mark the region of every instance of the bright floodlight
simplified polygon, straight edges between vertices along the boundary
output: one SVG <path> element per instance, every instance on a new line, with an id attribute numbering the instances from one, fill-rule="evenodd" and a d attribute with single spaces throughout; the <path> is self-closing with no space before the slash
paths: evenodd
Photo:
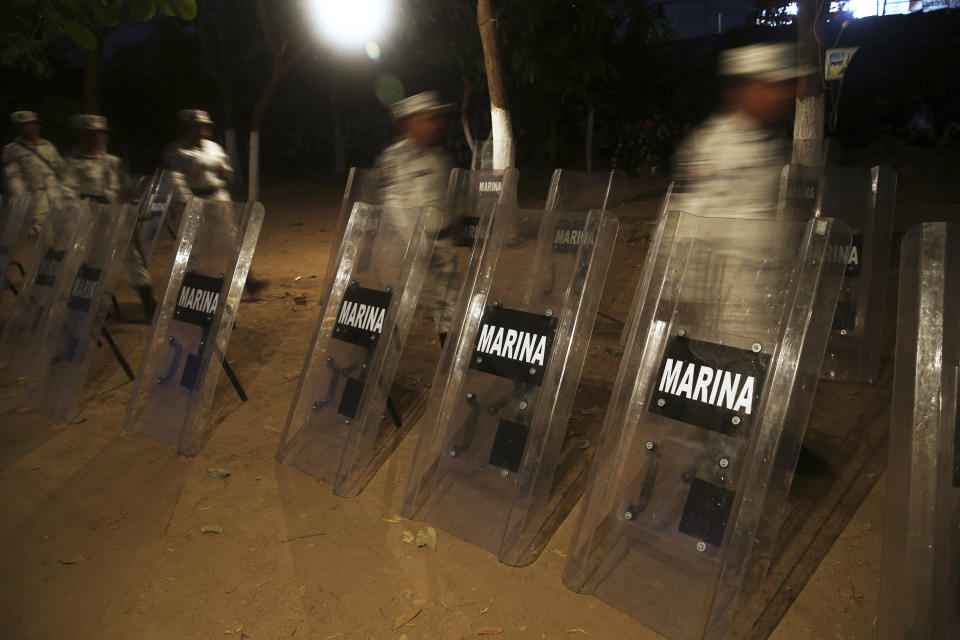
<path id="1" fill-rule="evenodd" d="M 330 40 L 342 46 L 362 46 L 375 39 L 385 30 L 390 16 L 391 0 L 307 0 L 309 9 L 316 25 Z"/>

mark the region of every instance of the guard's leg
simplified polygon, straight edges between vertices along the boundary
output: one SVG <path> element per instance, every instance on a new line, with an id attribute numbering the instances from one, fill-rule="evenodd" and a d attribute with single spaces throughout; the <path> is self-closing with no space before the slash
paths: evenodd
<path id="1" fill-rule="evenodd" d="M 156 301 L 153 294 L 152 280 L 141 255 L 134 244 L 131 244 L 124 261 L 124 265 L 127 271 L 130 284 L 137 292 L 140 297 L 144 310 L 147 320 L 151 320 L 156 307 Z"/>
<path id="2" fill-rule="evenodd" d="M 431 309 L 437 333 L 445 336 L 451 328 L 460 282 L 458 269 L 456 248 L 450 243 L 446 241 L 440 241 L 436 246 L 423 288 L 423 292 L 425 304 Z"/>

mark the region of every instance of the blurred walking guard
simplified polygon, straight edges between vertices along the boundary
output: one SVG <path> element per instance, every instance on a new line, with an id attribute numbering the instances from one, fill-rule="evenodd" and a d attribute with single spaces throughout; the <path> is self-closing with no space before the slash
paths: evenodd
<path id="1" fill-rule="evenodd" d="M 2 162 L 5 194 L 10 197 L 31 197 L 30 210 L 32 235 L 38 235 L 46 219 L 52 201 L 60 198 L 61 179 L 64 163 L 55 146 L 50 142 L 39 137 L 40 126 L 37 114 L 32 111 L 15 111 L 9 116 L 17 134 L 14 141 L 4 146 L 2 152 Z"/>
<path id="2" fill-rule="evenodd" d="M 123 168 L 121 159 L 107 152 L 110 130 L 107 118 L 101 115 L 89 114 L 77 114 L 70 121 L 77 134 L 79 145 L 76 152 L 67 158 L 64 171 L 64 184 L 81 198 L 104 204 L 118 204 L 127 200 L 132 184 L 129 176 Z M 140 250 L 132 241 L 124 261 L 130 284 L 138 292 L 147 320 L 151 319 L 157 304 L 153 294 L 153 284 Z"/>
<path id="3" fill-rule="evenodd" d="M 220 145 L 211 140 L 213 121 L 205 110 L 185 109 L 179 112 L 179 119 L 182 133 L 181 138 L 169 146 L 166 152 L 165 164 L 171 173 L 175 197 L 184 203 L 191 196 L 210 200 L 227 201 L 231 200 L 227 186 L 233 174 L 228 156 Z"/>
<path id="4" fill-rule="evenodd" d="M 382 206 L 402 208 L 433 207 L 443 212 L 452 160 L 441 145 L 447 122 L 447 114 L 454 105 L 441 103 L 437 92 L 429 91 L 400 100 L 392 105 L 392 113 L 401 135 L 401 139 L 383 151 L 374 165 L 379 175 Z M 427 276 L 422 289 L 421 298 L 433 316 L 440 343 L 442 348 L 453 319 L 453 313 L 460 284 L 453 224 L 446 218 L 438 229 L 428 229 L 439 234 Z M 415 221 L 408 221 L 411 229 Z"/>
<path id="5" fill-rule="evenodd" d="M 165 163 L 171 174 L 174 199 L 182 205 L 191 197 L 209 200 L 230 202 L 231 198 L 227 187 L 234 173 L 228 156 L 222 147 L 211 139 L 213 122 L 206 110 L 184 109 L 179 111 L 178 117 L 181 127 L 181 138 L 168 147 L 165 156 Z M 269 280 L 256 278 L 250 270 L 245 285 L 247 292 L 254 295 L 268 286 Z"/>
<path id="6" fill-rule="evenodd" d="M 720 56 L 719 73 L 723 82 L 723 108 L 695 128 L 677 150 L 674 160 L 675 187 L 671 207 L 701 216 L 745 218 L 773 218 L 776 214 L 780 172 L 789 159 L 789 142 L 780 135 L 784 125 L 792 120 L 797 78 L 812 73 L 814 69 L 798 66 L 796 44 L 777 43 L 753 45 L 724 51 Z"/>

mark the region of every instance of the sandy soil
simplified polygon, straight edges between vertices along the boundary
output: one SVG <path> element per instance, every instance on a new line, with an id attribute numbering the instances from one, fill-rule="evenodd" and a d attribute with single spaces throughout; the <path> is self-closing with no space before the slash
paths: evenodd
<path id="1" fill-rule="evenodd" d="M 419 548 L 402 540 L 425 525 L 397 516 L 420 427 L 416 425 L 358 498 L 346 500 L 303 473 L 273 460 L 318 313 L 319 291 L 342 187 L 283 184 L 265 188 L 266 220 L 254 263 L 257 275 L 273 281 L 266 293 L 241 305 L 228 354 L 251 399 L 242 404 L 222 378 L 215 410 L 219 425 L 200 454 L 188 459 L 142 436 L 123 433 L 121 426 L 132 386 L 104 349 L 91 369 L 87 404 L 76 424 L 54 425 L 39 414 L 17 408 L 23 383 L 8 373 L 0 373 L 0 576 L 0 638 L 185 638 L 454 639 L 490 636 L 533 639 L 658 637 L 634 620 L 591 597 L 572 593 L 559 581 L 577 509 L 564 521 L 538 560 L 522 570 L 499 564 L 494 556 L 438 530 L 437 548 Z M 876 472 L 861 485 L 868 498 L 853 505 L 836 530 L 842 532 L 776 629 L 773 638 L 872 638 L 877 608 L 883 487 Z M 619 360 L 616 340 L 633 292 L 645 244 L 645 218 L 654 214 L 666 183 L 650 179 L 630 182 L 618 243 L 572 424 L 582 434 L 598 428 Z M 139 364 L 147 325 L 112 320 L 109 327 L 133 366 Z M 420 371 L 404 383 L 428 384 L 432 349 L 439 351 L 427 321 L 419 318 L 414 328 Z M 121 287 L 122 315 L 135 321 L 141 314 L 134 292 Z M 171 247 L 167 244 L 152 269 L 159 282 Z M 211 478 L 210 468 L 228 470 L 227 478 Z M 201 533 L 209 524 L 222 527 L 222 533 Z"/>

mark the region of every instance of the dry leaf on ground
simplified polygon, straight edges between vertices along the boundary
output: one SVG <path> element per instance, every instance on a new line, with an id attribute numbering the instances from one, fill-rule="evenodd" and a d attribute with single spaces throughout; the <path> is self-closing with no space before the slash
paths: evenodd
<path id="1" fill-rule="evenodd" d="M 393 624 L 393 629 L 396 629 L 409 623 L 419 615 L 422 611 L 422 609 L 419 609 L 411 613 L 406 613 L 402 614 L 396 618 Z"/>

